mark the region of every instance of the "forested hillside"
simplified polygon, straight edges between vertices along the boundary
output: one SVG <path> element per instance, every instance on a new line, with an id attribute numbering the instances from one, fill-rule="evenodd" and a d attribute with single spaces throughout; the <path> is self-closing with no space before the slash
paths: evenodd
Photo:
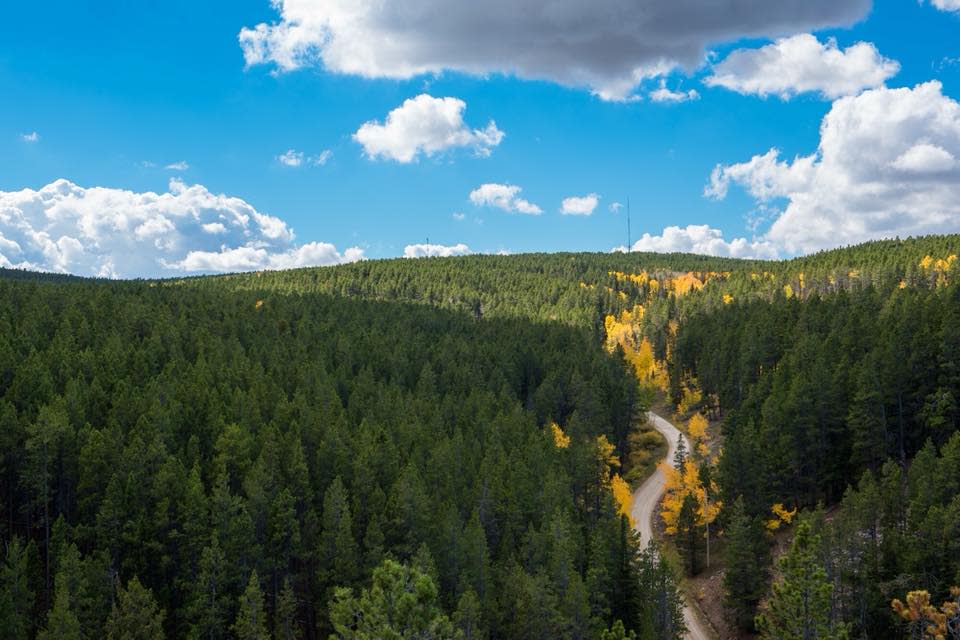
<path id="1" fill-rule="evenodd" d="M 547 318 L 590 327 L 611 351 L 622 351 L 639 381 L 659 386 L 682 412 L 697 411 L 722 422 L 722 455 L 704 458 L 686 472 L 672 503 L 680 505 L 685 491 L 697 496 L 701 513 L 707 506 L 702 475 L 712 475 L 721 493 L 713 498 L 729 506 L 719 515 L 720 528 L 733 526 L 740 545 L 732 550 L 731 575 L 752 574 L 747 585 L 728 584 L 733 593 L 754 592 L 730 613 L 748 629 L 770 584 L 769 529 L 795 510 L 839 506 L 844 517 L 813 527 L 812 539 L 823 545 L 821 569 L 832 588 L 825 604 L 825 629 L 897 638 L 904 628 L 890 601 L 924 589 L 935 604 L 950 599 L 950 586 L 960 583 L 960 498 L 960 468 L 954 463 L 960 420 L 960 293 L 959 236 L 939 236 L 868 243 L 781 262 L 737 261 L 676 255 L 652 254 L 490 257 L 419 261 L 415 266 L 398 261 L 298 272 L 294 280 L 279 280 L 276 274 L 236 276 L 235 286 L 337 291 L 376 299 L 402 299 L 457 309 L 476 317 L 490 315 Z M 876 498 L 872 486 L 887 487 L 887 494 Z M 702 516 L 693 526 L 703 534 L 706 520 Z M 875 500 L 871 507 L 857 507 L 864 500 Z"/>
<path id="2" fill-rule="evenodd" d="M 615 453 L 630 429 L 635 387 L 621 360 L 599 350 L 589 330 L 505 318 L 486 321 L 422 306 L 291 294 L 253 295 L 216 287 L 167 287 L 146 283 L 44 284 L 0 281 L 0 449 L 0 529 L 4 543 L 0 623 L 6 638 L 84 638 L 126 638 L 143 626 L 147 637 L 235 638 L 350 637 L 356 624 L 379 638 L 378 623 L 428 625 L 437 637 L 508 638 L 594 637 L 617 620 L 651 637 L 666 569 L 640 551 L 610 491 L 619 463 Z M 409 587 L 417 592 L 416 606 L 390 603 Z"/>
<path id="3" fill-rule="evenodd" d="M 960 236 L 876 242 L 779 263 L 651 254 L 562 254 L 364 262 L 340 267 L 147 282 L 94 282 L 11 272 L 0 283 L 0 438 L 0 523 L 5 555 L 0 581 L 0 625 L 17 638 L 126 638 L 123 631 L 148 620 L 159 638 L 378 637 L 387 626 L 415 625 L 440 638 L 617 638 L 616 620 L 646 639 L 678 636 L 671 570 L 654 555 L 641 553 L 627 521 L 621 461 L 630 457 L 631 425 L 639 387 L 656 388 L 687 417 L 694 447 L 673 478 L 664 512 L 688 569 L 696 572 L 706 526 L 725 540 L 729 613 L 747 630 L 762 611 L 761 629 L 772 638 L 792 593 L 817 594 L 812 624 L 827 636 L 901 637 L 912 608 L 893 609 L 890 601 L 921 589 L 938 606 L 960 580 L 960 264 Z M 771 588 L 771 530 L 791 521 L 796 508 L 808 512 Z M 719 447 L 706 447 L 704 415 L 722 424 Z M 401 607 L 398 593 L 418 594 Z"/>

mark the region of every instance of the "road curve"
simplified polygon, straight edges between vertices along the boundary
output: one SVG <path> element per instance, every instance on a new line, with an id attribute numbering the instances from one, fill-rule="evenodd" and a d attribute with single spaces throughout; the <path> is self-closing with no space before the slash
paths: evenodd
<path id="1" fill-rule="evenodd" d="M 652 522 L 664 490 L 665 476 L 659 468 L 633 493 L 631 513 L 636 531 L 640 534 L 642 544 L 646 546 L 653 537 Z M 655 429 L 665 437 L 668 443 L 667 460 L 672 461 L 681 432 L 666 419 L 652 412 L 648 412 L 648 419 Z M 684 610 L 684 618 L 688 631 L 686 637 L 693 640 L 712 640 L 713 636 L 688 604 Z"/>

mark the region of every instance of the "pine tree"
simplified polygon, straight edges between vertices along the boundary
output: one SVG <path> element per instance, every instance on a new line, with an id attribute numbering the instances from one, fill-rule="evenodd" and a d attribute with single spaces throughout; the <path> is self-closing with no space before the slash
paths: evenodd
<path id="1" fill-rule="evenodd" d="M 297 598 L 288 576 L 284 581 L 276 606 L 274 640 L 300 640 L 302 636 L 302 630 L 298 621 L 298 605 Z"/>
<path id="2" fill-rule="evenodd" d="M 755 621 L 763 638 L 771 640 L 828 640 L 846 637 L 846 627 L 831 620 L 830 598 L 833 589 L 819 560 L 820 536 L 813 533 L 808 522 L 804 521 L 798 525 L 790 550 L 777 562 L 781 578 L 774 583 L 771 596 L 764 611 Z"/>
<path id="3" fill-rule="evenodd" d="M 189 637 L 194 640 L 222 640 L 225 636 L 227 613 L 229 608 L 226 578 L 225 558 L 215 533 L 210 545 L 203 548 L 199 567 L 199 573 L 191 583 L 191 596 L 187 609 L 187 616 L 190 621 Z"/>
<path id="4" fill-rule="evenodd" d="M 10 640 L 27 640 L 31 627 L 31 611 L 34 605 L 35 595 L 30 588 L 28 577 L 29 571 L 27 549 L 19 537 L 14 536 L 7 545 L 5 558 L 0 569 L 0 628 L 4 629 Z"/>
<path id="5" fill-rule="evenodd" d="M 318 555 L 320 567 L 320 583 L 325 587 L 331 587 L 335 585 L 352 585 L 357 579 L 359 563 L 359 554 L 353 532 L 353 526 L 347 490 L 338 476 L 325 491 L 324 498 L 322 520 L 322 530 Z"/>
<path id="6" fill-rule="evenodd" d="M 659 551 L 655 543 L 651 542 L 640 555 L 640 596 L 642 601 L 641 614 L 642 627 L 654 640 L 681 640 L 687 631 L 683 614 L 684 604 L 683 597 L 678 585 L 678 579 L 673 569 Z M 642 633 L 640 637 L 649 637 Z"/>
<path id="7" fill-rule="evenodd" d="M 686 439 L 681 433 L 678 437 L 673 461 L 675 469 L 683 474 L 687 458 L 687 454 Z"/>
<path id="8" fill-rule="evenodd" d="M 623 622 L 618 619 L 614 623 L 610 629 L 601 630 L 600 636 L 600 640 L 637 640 L 637 634 L 632 630 L 628 633 L 625 629 Z"/>
<path id="9" fill-rule="evenodd" d="M 443 613 L 439 605 L 437 588 L 429 576 L 414 569 L 391 560 L 387 560 L 375 570 L 371 586 L 355 596 L 349 588 L 338 588 L 330 605 L 330 618 L 334 631 L 330 638 L 345 640 L 413 640 L 423 638 L 434 640 L 452 640 L 457 637 L 453 624 Z"/>
<path id="10" fill-rule="evenodd" d="M 732 613 L 736 624 L 746 630 L 752 630 L 757 606 L 767 592 L 768 574 L 767 568 L 769 553 L 762 524 L 758 518 L 752 518 L 747 515 L 742 497 L 738 498 L 732 508 L 728 524 L 724 531 L 726 542 L 726 569 L 724 575 L 724 603 L 728 610 Z"/>
<path id="11" fill-rule="evenodd" d="M 693 494 L 688 493 L 684 496 L 676 524 L 678 549 L 683 557 L 688 575 L 696 575 L 699 569 L 697 561 L 697 554 L 699 543 L 699 528 L 697 524 L 697 502 Z"/>
<path id="12" fill-rule="evenodd" d="M 107 640 L 164 640 L 163 622 L 165 615 L 158 605 L 151 591 L 143 586 L 135 576 L 128 583 L 126 589 L 118 589 L 116 601 L 105 626 Z"/>
<path id="13" fill-rule="evenodd" d="M 270 640 L 267 624 L 264 602 L 264 598 L 256 571 L 253 570 L 246 588 L 239 600 L 239 610 L 235 621 L 231 628 L 236 640 Z"/>
<path id="14" fill-rule="evenodd" d="M 58 574 L 56 581 L 53 606 L 48 613 L 46 626 L 37 634 L 37 640 L 83 640 L 83 635 L 81 625 L 74 609 L 73 597 L 70 592 L 67 579 L 65 574 Z"/>
<path id="15" fill-rule="evenodd" d="M 459 600 L 453 619 L 454 624 L 462 635 L 462 640 L 484 640 L 487 636 L 483 621 L 483 613 L 481 601 L 473 589 L 468 587 Z"/>

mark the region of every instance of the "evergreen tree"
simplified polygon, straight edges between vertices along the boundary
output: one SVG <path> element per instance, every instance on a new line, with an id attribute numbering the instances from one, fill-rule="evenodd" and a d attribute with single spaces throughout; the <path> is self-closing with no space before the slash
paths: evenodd
<path id="1" fill-rule="evenodd" d="M 674 468 L 681 473 L 684 471 L 687 458 L 686 438 L 681 433 L 678 437 L 673 460 Z"/>
<path id="2" fill-rule="evenodd" d="M 107 640 L 164 640 L 163 622 L 165 614 L 159 607 L 151 591 L 143 586 L 135 576 L 128 583 L 126 588 L 118 589 L 116 601 L 105 626 Z"/>
<path id="3" fill-rule="evenodd" d="M 618 618 L 610 629 L 601 630 L 600 636 L 600 640 L 636 640 L 638 635 L 632 630 L 628 633 L 625 629 L 623 622 Z"/>
<path id="4" fill-rule="evenodd" d="M 831 594 L 833 589 L 819 560 L 820 536 L 813 533 L 809 522 L 803 521 L 798 525 L 790 550 L 777 562 L 781 577 L 773 584 L 772 593 L 762 614 L 757 617 L 756 624 L 763 638 L 774 640 L 827 640 L 846 637 L 846 630 L 842 624 L 835 624 L 831 617 Z"/>
<path id="5" fill-rule="evenodd" d="M 251 574 L 246 588 L 239 600 L 239 610 L 234 623 L 231 627 L 236 640 L 270 640 L 267 623 L 263 593 L 255 569 Z"/>
<path id="6" fill-rule="evenodd" d="M 738 498 L 732 508 L 725 531 L 726 547 L 726 566 L 723 583 L 724 589 L 724 604 L 731 613 L 737 626 L 748 631 L 753 629 L 756 608 L 767 592 L 769 553 L 765 534 L 761 520 L 747 515 L 742 497 Z"/>
<path id="7" fill-rule="evenodd" d="M 677 539 L 678 549 L 683 559 L 687 573 L 692 576 L 697 574 L 699 567 L 697 560 L 700 532 L 697 522 L 697 500 L 692 493 L 687 493 L 683 499 L 676 526 L 677 530 Z"/>
<path id="8" fill-rule="evenodd" d="M 297 598 L 288 576 L 284 581 L 283 587 L 278 598 L 275 615 L 275 623 L 274 640 L 300 640 L 302 636 L 302 630 L 298 621 L 298 605 Z"/>
<path id="9" fill-rule="evenodd" d="M 0 567 L 0 628 L 4 629 L 10 640 L 27 640 L 31 629 L 31 614 L 35 600 L 35 595 L 31 589 L 28 578 L 29 570 L 27 548 L 19 537 L 14 536 L 6 546 L 6 553 L 3 563 Z"/>
<path id="10" fill-rule="evenodd" d="M 80 622 L 73 608 L 72 596 L 70 592 L 67 579 L 65 574 L 58 574 L 56 581 L 53 606 L 48 613 L 46 625 L 37 635 L 37 640 L 80 640 L 84 638 Z"/>
<path id="11" fill-rule="evenodd" d="M 194 640 L 222 640 L 225 636 L 229 607 L 229 598 L 226 581 L 226 561 L 215 533 L 209 546 L 204 547 L 201 554 L 199 572 L 191 584 L 191 598 L 186 612 L 190 623 L 189 637 Z"/>
<path id="12" fill-rule="evenodd" d="M 464 640 L 485 640 L 487 636 L 483 621 L 483 613 L 481 601 L 473 589 L 468 587 L 460 597 L 453 619 L 454 624 Z"/>
<path id="13" fill-rule="evenodd" d="M 449 640 L 457 637 L 453 625 L 443 613 L 439 605 L 437 588 L 429 576 L 417 570 L 387 559 L 375 570 L 372 585 L 355 596 L 349 588 L 338 588 L 330 605 L 330 619 L 335 633 L 330 637 L 345 640 L 412 640 L 422 638 L 434 640 Z"/>
<path id="14" fill-rule="evenodd" d="M 318 555 L 321 569 L 321 583 L 328 586 L 337 585 L 352 585 L 356 579 L 359 565 L 357 545 L 354 537 L 352 520 L 347 491 L 341 479 L 337 476 L 325 492 L 322 519 L 322 530 Z"/>
<path id="15" fill-rule="evenodd" d="M 679 588 L 677 576 L 668 562 L 652 541 L 642 553 L 640 559 L 640 591 L 642 602 L 642 627 L 647 630 L 650 636 L 656 640 L 681 640 L 687 631 L 683 615 L 684 603 L 682 594 Z"/>

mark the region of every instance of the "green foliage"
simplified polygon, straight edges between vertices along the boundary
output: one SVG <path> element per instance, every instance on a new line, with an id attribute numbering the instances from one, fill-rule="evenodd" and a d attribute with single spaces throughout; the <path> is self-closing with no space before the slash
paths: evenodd
<path id="1" fill-rule="evenodd" d="M 268 631 L 267 618 L 264 602 L 264 598 L 256 571 L 252 571 L 246 588 L 239 600 L 239 609 L 236 619 L 231 627 L 234 637 L 238 640 L 270 640 L 270 635 Z"/>
<path id="2" fill-rule="evenodd" d="M 769 546 L 761 519 L 756 516 L 752 517 L 747 514 L 743 499 L 739 497 L 730 510 L 724 530 L 726 561 L 723 583 L 724 591 L 724 604 L 732 616 L 736 625 L 745 630 L 753 630 L 755 613 L 758 605 L 767 593 L 768 584 Z"/>
<path id="3" fill-rule="evenodd" d="M 355 596 L 350 589 L 338 588 L 331 604 L 331 619 L 334 629 L 331 639 L 354 640 L 409 640 L 424 638 L 439 640 L 458 638 L 453 625 L 440 608 L 437 588 L 430 576 L 415 569 L 388 559 L 374 571 L 372 585 Z"/>
<path id="4" fill-rule="evenodd" d="M 27 640 L 31 627 L 31 617 L 36 595 L 31 590 L 28 576 L 30 571 L 26 546 L 19 537 L 14 537 L 6 546 L 6 553 L 0 569 L 0 625 L 11 640 Z"/>
<path id="5" fill-rule="evenodd" d="M 756 623 L 762 637 L 771 640 L 801 640 L 841 638 L 848 637 L 844 626 L 835 622 L 831 615 L 831 596 L 833 588 L 818 558 L 820 538 L 812 532 L 809 522 L 800 522 L 790 549 L 778 562 L 780 577 L 773 585 L 772 593 L 763 613 L 757 617 Z"/>
<path id="6" fill-rule="evenodd" d="M 126 588 L 118 589 L 116 601 L 105 626 L 107 640 L 164 640 L 163 622 L 165 615 L 158 605 L 150 590 L 144 587 L 135 576 L 129 582 Z"/>

